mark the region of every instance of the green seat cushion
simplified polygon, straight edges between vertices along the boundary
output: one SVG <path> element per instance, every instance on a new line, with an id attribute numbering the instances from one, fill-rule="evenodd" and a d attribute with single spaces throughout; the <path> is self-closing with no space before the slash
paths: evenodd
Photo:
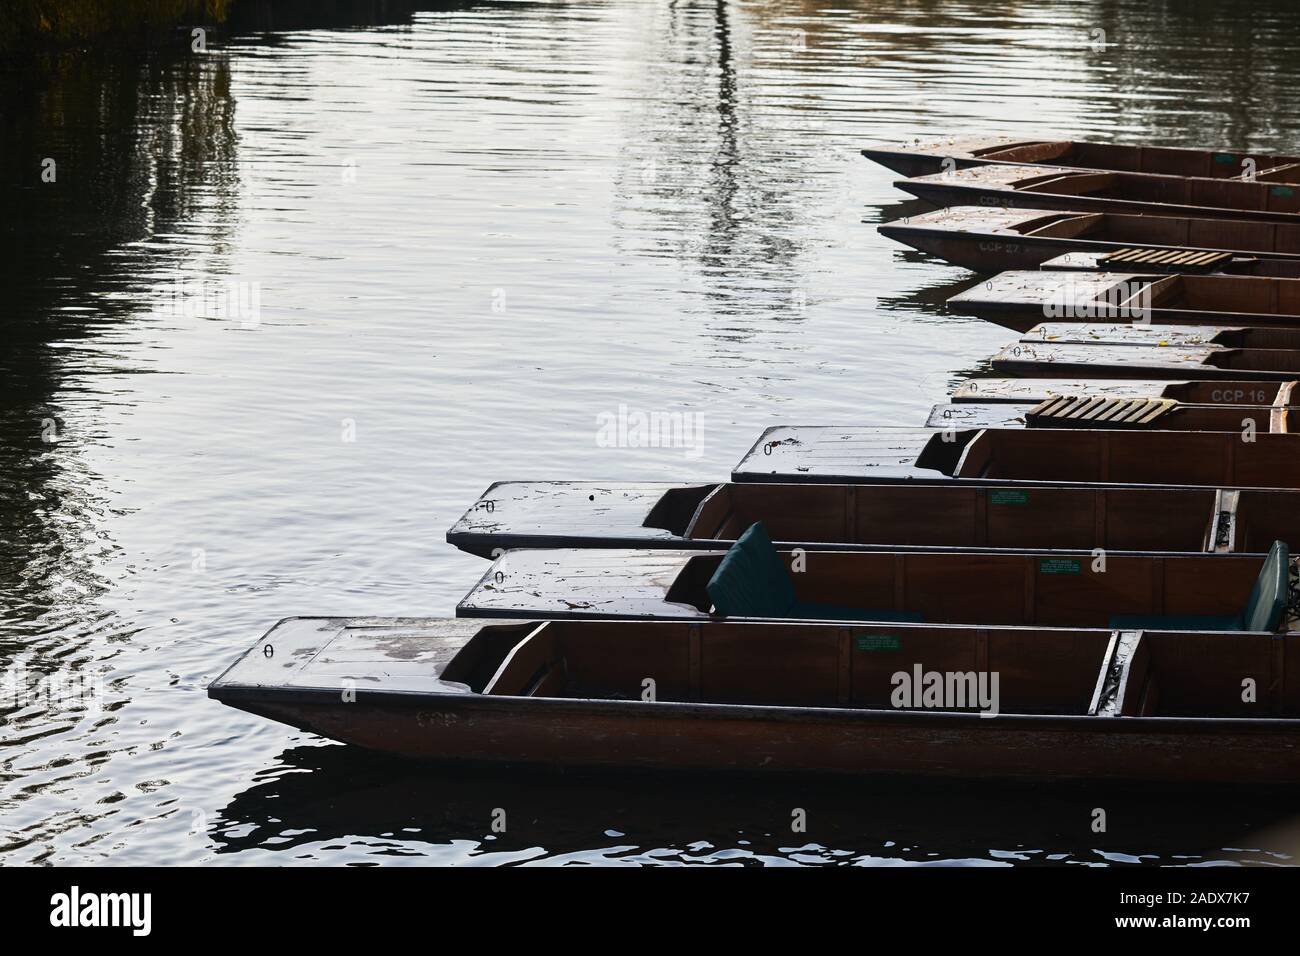
<path id="1" fill-rule="evenodd" d="M 1193 615 L 1117 615 L 1110 618 L 1109 627 L 1114 630 L 1157 630 L 1216 631 L 1238 631 L 1243 630 L 1241 619 L 1235 616 Z"/>
<path id="2" fill-rule="evenodd" d="M 921 622 L 922 616 L 914 613 L 866 609 L 797 600 L 792 582 L 784 561 L 772 542 L 764 526 L 759 522 L 750 526 L 727 552 L 707 585 L 707 591 L 716 613 L 730 617 L 794 618 L 809 620 Z"/>
<path id="3" fill-rule="evenodd" d="M 1273 632 L 1280 626 L 1287 603 L 1289 587 L 1289 554 L 1286 544 L 1275 540 L 1258 576 L 1242 616 L 1242 630 Z"/>
<path id="4" fill-rule="evenodd" d="M 853 608 L 815 602 L 796 601 L 787 616 L 809 620 L 833 620 L 875 622 L 909 622 L 918 623 L 923 621 L 923 615 L 913 612 Z"/>
<path id="5" fill-rule="evenodd" d="M 747 529 L 726 553 L 707 585 L 707 592 L 717 612 L 725 616 L 774 617 L 788 617 L 790 608 L 795 604 L 795 592 L 784 563 L 761 522 L 756 522 Z"/>

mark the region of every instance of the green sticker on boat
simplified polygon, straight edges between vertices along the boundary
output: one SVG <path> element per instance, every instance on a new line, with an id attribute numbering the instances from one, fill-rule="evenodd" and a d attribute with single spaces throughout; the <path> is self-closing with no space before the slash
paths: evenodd
<path id="1" fill-rule="evenodd" d="M 1027 504 L 1029 500 L 1029 493 L 1026 491 L 1014 490 L 995 490 L 990 493 L 990 500 L 993 505 L 1020 505 Z"/>
<path id="2" fill-rule="evenodd" d="M 1073 559 L 1053 558 L 1055 559 L 1040 559 L 1039 566 L 1040 573 L 1062 575 L 1077 575 L 1081 573 L 1081 562 Z"/>
<path id="3" fill-rule="evenodd" d="M 1215 163 L 1228 164 L 1235 164 L 1236 160 L 1235 155 L 1228 153 L 1217 153 L 1213 155 Z"/>
<path id="4" fill-rule="evenodd" d="M 886 635 L 873 634 L 869 635 L 856 635 L 855 640 L 856 650 L 869 652 L 878 651 L 898 651 L 901 647 L 901 641 L 899 637 L 894 635 Z"/>
<path id="5" fill-rule="evenodd" d="M 1294 190 L 1290 187 L 1284 186 L 1273 186 L 1270 193 L 1274 196 L 1283 197 L 1290 197 L 1294 194 Z"/>

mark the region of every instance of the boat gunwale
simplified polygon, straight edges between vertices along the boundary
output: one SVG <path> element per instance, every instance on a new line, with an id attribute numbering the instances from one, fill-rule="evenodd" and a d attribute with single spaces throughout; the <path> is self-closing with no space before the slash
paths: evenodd
<path id="1" fill-rule="evenodd" d="M 763 719 L 786 723 L 900 722 L 911 723 L 968 723 L 993 729 L 1013 720 L 1016 724 L 1057 725 L 1060 731 L 1075 731 L 1084 726 L 1116 731 L 1141 733 L 1143 729 L 1171 731 L 1221 731 L 1226 727 L 1240 727 L 1254 731 L 1300 734 L 1300 718 L 1242 717 L 1107 716 L 1080 714 L 1034 714 L 1002 713 L 986 718 L 977 711 L 827 707 L 682 701 L 654 701 L 491 694 L 474 692 L 355 690 L 355 699 L 345 704 L 339 696 L 343 685 L 292 687 L 262 684 L 220 683 L 220 679 L 207 687 L 207 696 L 222 703 L 243 702 L 330 704 L 341 708 L 354 707 L 365 701 L 386 706 L 419 708 L 433 702 L 451 704 L 451 708 L 519 713 L 523 701 L 528 708 L 598 714 L 644 714 L 656 709 L 671 716 L 702 717 L 722 720 L 738 718 Z M 1069 631 L 1094 630 L 1099 634 L 1113 633 L 1103 628 L 1062 628 Z M 766 623 L 756 619 L 728 618 L 733 623 Z M 1277 639 L 1278 635 L 1261 632 L 1248 632 Z M 976 625 L 947 625 L 978 630 Z"/>
<path id="2" fill-rule="evenodd" d="M 877 432 L 895 429 L 902 431 L 929 431 L 938 436 L 948 429 L 898 426 L 809 425 L 784 424 L 767 427 L 731 469 L 729 481 L 736 484 L 775 483 L 866 485 L 909 483 L 925 485 L 957 484 L 1015 488 L 1044 488 L 1189 489 L 1220 488 L 1224 490 L 1295 491 L 1300 488 L 1283 485 L 1204 484 L 1030 479 L 982 477 L 960 477 L 931 468 L 903 478 L 897 475 L 878 478 L 865 474 L 828 474 L 752 471 L 740 470 L 752 459 L 757 460 L 768 436 L 781 431 L 806 431 L 812 429 L 854 429 Z M 1102 432 L 1132 436 L 1132 430 L 1100 429 L 1073 429 L 1068 432 L 1076 435 Z M 1150 429 L 1138 433 L 1145 436 L 1164 434 L 1230 434 L 1189 432 L 1174 430 Z M 1020 431 L 1024 429 L 991 429 L 986 427 L 959 428 L 957 432 Z M 1287 437 L 1300 440 L 1300 433 L 1265 433 L 1264 438 Z M 979 437 L 976 433 L 967 442 L 972 443 Z M 1270 384 L 1270 380 L 1260 380 L 1262 384 Z"/>
<path id="3" fill-rule="evenodd" d="M 977 243 L 996 241 L 1015 245 L 1026 244 L 1043 244 L 1071 246 L 1081 252 L 1102 247 L 1118 249 L 1131 248 L 1135 243 L 1112 240 L 1074 237 L 1040 236 L 990 230 L 982 231 L 939 227 L 931 225 L 916 226 L 900 219 L 876 225 L 878 232 L 895 241 L 902 241 L 885 230 L 911 230 L 911 234 L 935 238 L 961 237 L 966 241 Z M 1174 251 L 1186 251 L 1197 250 L 1232 253 L 1262 260 L 1300 260 L 1300 253 L 1276 252 L 1227 247 L 1196 246 L 1185 244 L 1174 245 L 1142 242 L 1144 248 Z M 1163 218 L 1199 218 L 1193 216 L 1175 215 Z M 1012 268 L 997 271 L 1017 271 Z M 1078 211 L 1079 216 L 1088 211 Z"/>

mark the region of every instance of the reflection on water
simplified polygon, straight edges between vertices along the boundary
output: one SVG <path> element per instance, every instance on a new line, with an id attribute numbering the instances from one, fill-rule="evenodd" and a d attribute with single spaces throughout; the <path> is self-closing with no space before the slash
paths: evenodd
<path id="1" fill-rule="evenodd" d="M 864 141 L 986 132 L 1283 149 L 1294 136 L 1297 10 L 1260 3 L 1239 23 L 1222 4 L 1109 1 L 1051 4 L 745 2 L 245 3 L 210 50 L 29 58 L 3 64 L 0 112 L 5 347 L 0 352 L 0 658 L 17 680 L 0 703 L 0 861 L 169 862 L 314 859 L 331 861 L 564 859 L 1004 861 L 1271 860 L 1239 836 L 1272 820 L 1226 807 L 1210 821 L 1182 795 L 1130 801 L 1105 839 L 1079 830 L 1078 808 L 1099 798 L 999 791 L 755 782 L 738 802 L 731 784 L 507 777 L 420 770 L 347 752 L 206 701 L 203 686 L 275 619 L 292 614 L 447 614 L 483 566 L 444 544 L 441 533 L 491 480 L 515 478 L 702 479 L 722 476 L 762 427 L 782 422 L 913 423 L 1003 342 L 1005 332 L 942 311 L 942 300 L 970 276 L 880 240 L 870 225 L 913 209 L 856 150 Z M 701 415 L 705 450 L 598 447 L 597 416 L 620 407 Z M 256 315 L 168 308 L 157 290 L 182 284 L 256 291 Z M 806 842 L 780 835 L 791 806 L 820 807 Z M 483 819 L 505 787 L 516 823 L 492 841 Z"/>
<path id="2" fill-rule="evenodd" d="M 1264 793 L 1244 798 L 1224 790 L 1209 790 L 1217 812 L 1208 820 L 1203 801 L 1174 801 L 1124 788 L 980 785 L 905 781 L 809 781 L 667 775 L 606 775 L 484 772 L 470 773 L 424 768 L 338 746 L 290 748 L 220 811 L 209 828 L 218 856 L 262 863 L 345 858 L 367 864 L 398 861 L 466 865 L 544 863 L 839 865 L 906 864 L 950 865 L 1285 864 L 1288 858 L 1260 844 L 1253 833 L 1284 815 Z M 1108 833 L 1093 833 L 1094 807 L 1107 810 Z M 795 831 L 795 810 L 804 829 Z"/>

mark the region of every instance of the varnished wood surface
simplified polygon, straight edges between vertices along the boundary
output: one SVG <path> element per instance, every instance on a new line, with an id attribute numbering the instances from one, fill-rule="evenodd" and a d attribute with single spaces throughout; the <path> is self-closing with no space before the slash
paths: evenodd
<path id="1" fill-rule="evenodd" d="M 1232 380 L 1289 381 L 1300 375 L 1300 350 L 1238 349 L 1214 345 L 1190 346 L 1129 345 L 1125 346 L 1016 342 L 1001 349 L 991 359 L 992 368 L 999 373 L 1031 377 L 1100 376 L 1123 378 L 1156 379 L 1160 378 L 1185 379 L 1190 378 Z"/>
<path id="2" fill-rule="evenodd" d="M 440 680 L 439 675 L 447 663 L 486 622 L 440 618 L 313 618 L 301 617 L 282 620 L 208 688 L 215 697 L 236 686 L 243 691 L 272 687 L 297 690 L 343 688 L 378 690 L 407 693 L 462 693 L 466 689 Z"/>
<path id="3" fill-rule="evenodd" d="M 861 609 L 860 621 L 873 621 L 872 613 L 921 613 L 926 622 L 945 624 L 1033 625 L 1062 627 L 1104 627 L 1114 615 L 1234 615 L 1242 612 L 1263 560 L 1261 554 L 1111 555 L 1099 563 L 1087 552 L 1051 555 L 1003 553 L 816 551 L 796 559 L 791 552 L 782 552 L 798 600 Z M 560 549 L 510 552 L 500 557 L 457 607 L 457 616 L 571 619 L 593 618 L 711 620 L 707 582 L 721 559 L 721 553 Z"/>
<path id="4" fill-rule="evenodd" d="M 457 616 L 482 617 L 519 617 L 523 608 L 531 608 L 530 616 L 544 618 L 595 617 L 641 617 L 660 616 L 701 617 L 700 612 L 687 606 L 667 603 L 666 594 L 694 552 L 615 549 L 540 549 L 510 551 L 498 558 L 457 607 Z"/>
<path id="5" fill-rule="evenodd" d="M 668 622 L 487 622 L 373 618 L 369 619 L 292 619 L 275 627 L 208 689 L 217 700 L 336 740 L 411 758 L 454 763 L 540 763 L 576 767 L 991 776 L 1278 783 L 1300 780 L 1300 735 L 1296 672 L 1285 663 L 1298 655 L 1299 638 L 1273 639 L 1265 635 L 1140 634 L 1123 637 L 1104 630 L 945 627 L 930 625 L 780 625 Z M 892 675 L 915 664 L 940 671 L 997 672 L 1000 677 L 1000 715 L 892 707 Z M 493 672 L 466 683 L 431 680 L 424 686 L 392 681 L 393 667 L 414 664 L 436 674 L 451 652 L 451 669 Z M 1262 694 L 1254 706 L 1240 703 L 1239 676 L 1257 677 Z M 511 666 L 528 658 L 559 676 L 548 681 L 539 671 Z M 401 637 L 383 641 L 348 636 L 357 629 Z M 329 651 L 352 666 L 316 669 Z M 658 696 L 644 700 L 646 677 L 654 677 Z M 457 655 L 487 656 L 468 669 Z M 1135 647 L 1144 647 L 1141 670 L 1134 669 Z M 489 691 L 492 684 L 511 684 L 505 695 Z M 1136 693 L 1154 684 L 1161 693 Z"/>
<path id="6" fill-rule="evenodd" d="M 1090 322 L 1077 323 L 1048 321 L 1034 325 L 1020 336 L 1021 342 L 1118 346 L 1194 347 L 1207 346 L 1235 349 L 1255 349 L 1293 351 L 1300 349 L 1300 326 L 1294 328 L 1153 323 L 1149 324 Z"/>
<path id="7" fill-rule="evenodd" d="M 938 207 L 981 204 L 1025 208 L 1131 213 L 1300 224 L 1300 191 L 1292 186 L 1265 182 L 1185 177 L 1139 173 L 1087 171 L 1045 166 L 985 165 L 898 180 L 894 186 Z"/>
<path id="8" fill-rule="evenodd" d="M 705 504 L 673 534 L 665 538 L 654 528 L 643 541 L 634 538 L 633 514 L 626 525 L 603 527 L 589 520 L 586 482 L 537 482 L 504 495 L 497 485 L 485 492 L 499 503 L 492 526 L 462 527 L 459 542 L 474 554 L 489 555 L 516 548 L 656 548 L 715 550 L 726 548 L 754 522 L 762 521 L 776 542 L 807 549 L 963 548 L 981 550 L 1038 549 L 1196 552 L 1206 550 L 1205 532 L 1217 513 L 1215 489 L 1140 489 L 1111 487 L 1046 488 L 1004 495 L 997 486 L 905 484 L 873 485 L 726 483 L 718 485 Z M 1300 553 L 1300 492 L 1252 489 L 1235 493 L 1239 503 L 1236 533 L 1222 544 L 1226 551 L 1266 550 L 1276 537 Z M 507 504 L 512 499 L 530 502 L 518 527 Z M 533 513 L 531 502 L 550 499 L 541 513 Z M 1013 409 L 1017 406 L 995 405 L 988 409 Z M 662 485 L 664 493 L 680 486 Z M 482 513 L 473 506 L 466 515 Z"/>
<path id="9" fill-rule="evenodd" d="M 1102 396 L 1149 399 L 1168 398 L 1189 403 L 1258 406 L 1271 406 L 1278 402 L 1280 392 L 1288 383 L 1241 380 L 1145 380 L 1097 377 L 1075 379 L 1029 378 L 982 378 L 968 380 L 955 390 L 951 398 L 954 403 L 988 404 L 1001 402 L 1033 405 L 1055 396 Z M 1300 391 L 1290 390 L 1281 399 L 1288 407 L 1300 398 Z"/>
<path id="10" fill-rule="evenodd" d="M 634 547 L 671 546 L 681 535 L 646 523 L 653 509 L 668 491 L 685 486 L 670 482 L 533 482 L 494 482 L 447 532 L 447 541 L 463 549 L 487 558 L 494 549 L 559 546 L 576 537 L 600 538 L 610 544 Z"/>
<path id="11" fill-rule="evenodd" d="M 1257 434 L 1249 443 L 1232 433 L 1206 432 L 1004 429 L 920 431 L 822 426 L 776 426 L 767 430 L 733 470 L 732 481 L 863 483 L 912 481 L 999 484 L 1073 484 L 1103 481 L 1126 485 L 1201 485 L 1276 488 L 1300 488 L 1300 434 Z"/>
<path id="12" fill-rule="evenodd" d="M 947 300 L 950 310 L 974 315 L 1021 332 L 1041 323 L 1066 324 L 1117 321 L 1129 324 L 1212 326 L 1195 332 L 1205 335 L 1240 333 L 1249 328 L 1300 330 L 1300 279 L 1254 276 L 1211 275 L 1199 276 L 1164 275 L 1156 273 L 1047 271 L 1041 270 L 1014 270 L 996 275 Z M 1233 341 L 1229 335 L 1222 344 L 1250 345 L 1250 341 Z"/>
<path id="13" fill-rule="evenodd" d="M 1300 278 L 1300 226 L 1261 221 L 1229 221 L 1191 216 L 1141 215 L 1044 209 L 996 208 L 976 205 L 950 207 L 880 225 L 877 230 L 885 236 L 955 264 L 983 273 L 1038 269 L 1043 262 L 1074 253 L 1104 254 L 1135 246 L 1161 249 L 1229 252 L 1236 256 L 1230 271 L 1245 274 Z"/>

